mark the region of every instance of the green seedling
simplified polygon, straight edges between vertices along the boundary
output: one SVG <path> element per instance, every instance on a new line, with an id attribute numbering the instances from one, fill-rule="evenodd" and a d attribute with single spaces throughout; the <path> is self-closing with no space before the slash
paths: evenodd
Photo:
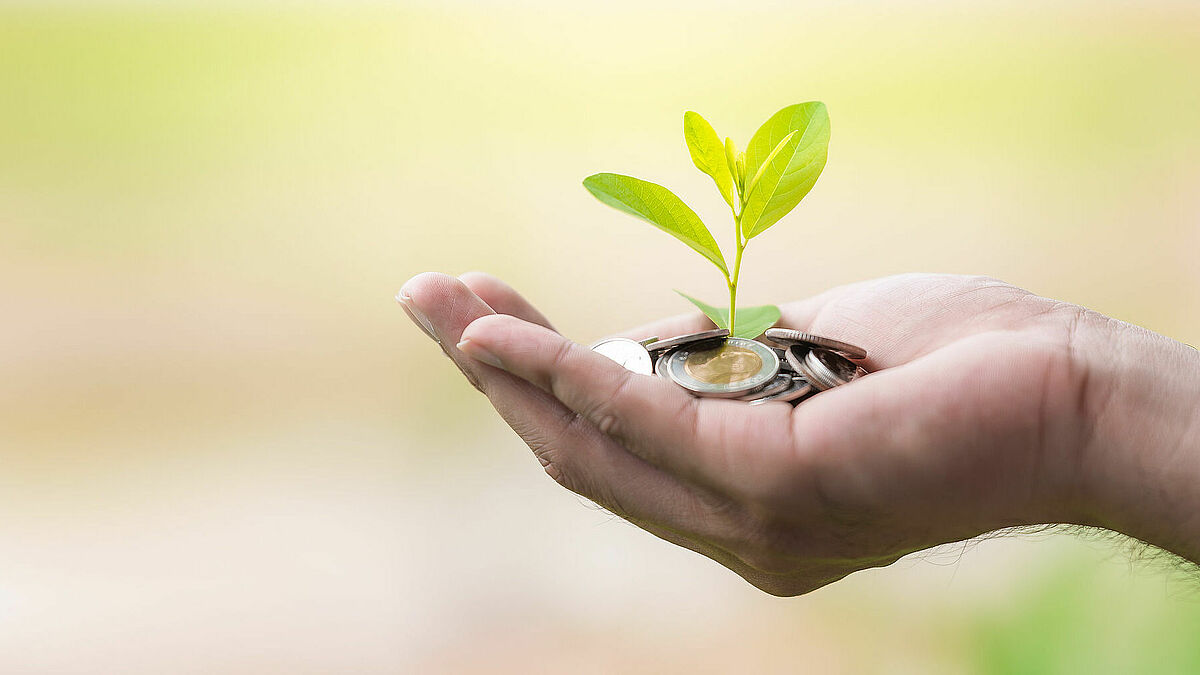
<path id="1" fill-rule="evenodd" d="M 732 273 L 711 232 L 692 209 L 665 187 L 625 175 L 609 173 L 594 174 L 583 181 L 584 187 L 602 202 L 644 220 L 676 237 L 715 265 L 723 275 L 729 294 L 728 309 L 712 306 L 677 291 L 707 315 L 719 328 L 728 328 L 735 337 L 755 338 L 780 319 L 780 310 L 775 306 L 737 307 L 737 293 L 744 250 L 750 240 L 758 236 L 795 208 L 813 187 L 826 162 L 831 123 L 824 103 L 809 102 L 789 106 L 776 113 L 756 131 L 745 151 L 739 153 L 730 137 L 722 144 L 714 129 L 701 115 L 690 111 L 684 114 L 684 135 L 694 166 L 712 178 L 733 216 L 736 244 Z"/>

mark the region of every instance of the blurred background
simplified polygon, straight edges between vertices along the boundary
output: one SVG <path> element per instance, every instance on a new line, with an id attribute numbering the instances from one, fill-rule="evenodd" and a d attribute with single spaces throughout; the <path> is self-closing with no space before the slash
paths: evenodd
<path id="1" fill-rule="evenodd" d="M 2 5 L 0 13 L 0 671 L 7 673 L 647 672 L 1036 673 L 1200 672 L 1200 585 L 1132 559 L 1121 543 L 1063 535 L 999 539 L 927 552 L 793 600 L 769 598 L 710 561 L 657 540 L 556 487 L 522 444 L 393 303 L 393 293 L 415 272 L 485 270 L 511 281 L 580 342 L 687 308 L 672 287 L 716 302 L 724 291 L 720 275 L 665 234 L 596 203 L 579 181 L 596 170 L 629 173 L 668 185 L 696 208 L 727 246 L 727 214 L 710 181 L 691 166 L 682 138 L 682 112 L 696 109 L 741 146 L 775 109 L 807 99 L 827 102 L 833 125 L 829 164 L 798 210 L 749 247 L 741 297 L 748 304 L 785 301 L 853 280 L 904 271 L 984 273 L 1200 344 L 1200 6 L 1192 2 L 603 3 L 467 2 Z"/>

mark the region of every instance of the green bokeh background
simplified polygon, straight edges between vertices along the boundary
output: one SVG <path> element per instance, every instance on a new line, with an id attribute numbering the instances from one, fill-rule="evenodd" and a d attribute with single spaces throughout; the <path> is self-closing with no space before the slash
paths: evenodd
<path id="1" fill-rule="evenodd" d="M 689 162 L 681 131 L 683 111 L 694 108 L 743 145 L 759 122 L 783 105 L 816 98 L 828 103 L 834 133 L 826 172 L 800 208 L 749 247 L 740 295 L 747 304 L 788 301 L 846 281 L 904 271 L 981 272 L 1200 344 L 1200 7 L 1189 2 L 558 3 L 227 4 L 0 6 L 0 543 L 0 669 L 4 672 L 465 672 L 1200 673 L 1200 597 L 1195 580 L 1131 560 L 1121 544 L 1062 535 L 995 539 L 916 555 L 794 600 L 768 598 L 708 561 L 626 526 L 553 485 L 519 441 L 391 302 L 402 281 L 421 270 L 495 272 L 523 290 L 569 335 L 583 341 L 686 308 L 671 287 L 717 301 L 725 290 L 717 273 L 666 235 L 596 204 L 578 182 L 596 170 L 627 172 L 671 186 L 729 243 L 721 198 Z"/>

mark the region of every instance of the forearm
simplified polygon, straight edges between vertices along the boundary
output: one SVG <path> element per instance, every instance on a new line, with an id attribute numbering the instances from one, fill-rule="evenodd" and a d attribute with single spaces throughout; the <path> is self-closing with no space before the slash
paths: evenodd
<path id="1" fill-rule="evenodd" d="M 1085 432 L 1085 447 L 1080 468 L 1082 483 L 1089 502 L 1091 523 L 1118 531 L 1171 551 L 1194 562 L 1200 562 L 1200 352 L 1186 345 L 1125 323 L 1094 317 L 1080 333 L 1080 347 L 1088 354 L 1089 370 L 1083 405 L 1090 407 L 1091 421 Z"/>

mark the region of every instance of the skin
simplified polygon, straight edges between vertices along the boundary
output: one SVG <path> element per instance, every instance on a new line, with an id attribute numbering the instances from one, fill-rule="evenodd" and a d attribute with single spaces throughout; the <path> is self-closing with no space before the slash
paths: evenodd
<path id="1" fill-rule="evenodd" d="M 991 278 L 943 275 L 901 275 L 852 284 L 783 306 L 781 324 L 865 346 L 872 374 L 795 406 L 780 402 L 751 407 L 736 401 L 695 398 L 660 378 L 634 374 L 558 334 L 543 315 L 504 282 L 483 273 L 450 276 L 428 272 L 409 280 L 397 297 L 405 311 L 447 354 L 527 444 L 553 480 L 666 540 L 710 557 L 769 594 L 801 595 L 865 568 L 888 565 L 908 553 L 1013 526 L 1062 523 L 1109 528 L 1200 562 L 1200 354 L 1186 345 L 1067 303 L 1047 299 Z M 625 333 L 628 337 L 671 336 L 712 328 L 699 314 L 668 319 Z"/>

